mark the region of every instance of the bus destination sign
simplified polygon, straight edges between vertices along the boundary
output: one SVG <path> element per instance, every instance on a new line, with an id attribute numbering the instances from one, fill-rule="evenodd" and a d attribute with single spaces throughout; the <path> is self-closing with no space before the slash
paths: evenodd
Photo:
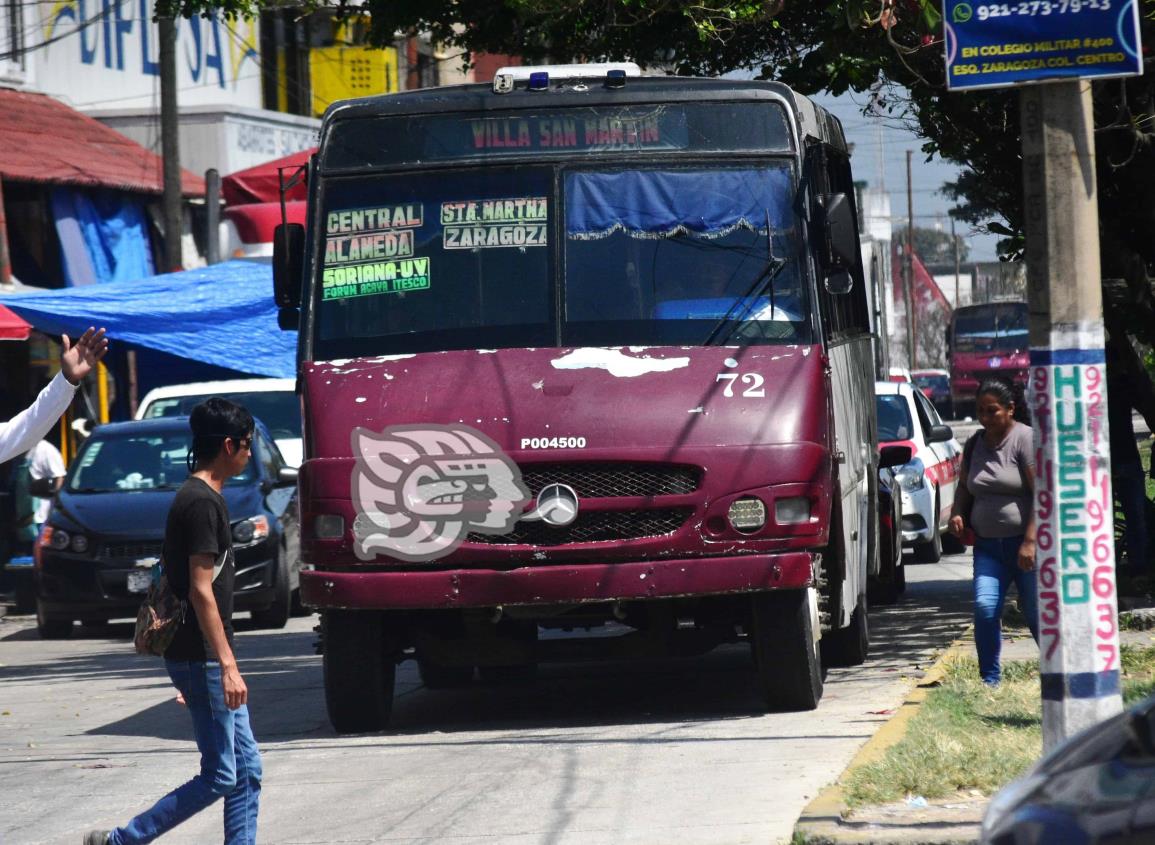
<path id="1" fill-rule="evenodd" d="M 1143 72 L 1139 32 L 1138 0 L 1018 0 L 1014 2 L 984 3 L 965 0 L 944 0 L 944 23 L 948 88 L 955 90 L 1002 87 L 1023 83 L 1076 78 L 1138 75 Z"/>

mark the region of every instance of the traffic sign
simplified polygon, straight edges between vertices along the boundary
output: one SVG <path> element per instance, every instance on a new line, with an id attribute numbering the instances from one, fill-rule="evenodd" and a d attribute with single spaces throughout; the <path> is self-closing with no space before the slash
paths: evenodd
<path id="1" fill-rule="evenodd" d="M 1073 78 L 1139 75 L 1143 70 L 1139 31 L 1138 0 L 1020 0 L 1016 2 L 984 3 L 961 0 L 944 0 L 944 23 L 948 88 L 955 90 L 1010 86 L 1022 83 Z"/>

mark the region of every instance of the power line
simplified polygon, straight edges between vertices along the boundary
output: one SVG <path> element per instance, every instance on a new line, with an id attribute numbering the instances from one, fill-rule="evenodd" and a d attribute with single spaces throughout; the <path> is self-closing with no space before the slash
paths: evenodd
<path id="1" fill-rule="evenodd" d="M 51 37 L 35 45 L 11 49 L 4 53 L 0 53 L 0 60 L 11 60 L 16 59 L 77 34 L 105 18 L 116 8 L 123 4 L 126 0 L 118 0 L 117 7 L 107 6 L 97 15 L 65 33 Z M 25 30 L 22 36 L 26 33 L 30 30 Z"/>

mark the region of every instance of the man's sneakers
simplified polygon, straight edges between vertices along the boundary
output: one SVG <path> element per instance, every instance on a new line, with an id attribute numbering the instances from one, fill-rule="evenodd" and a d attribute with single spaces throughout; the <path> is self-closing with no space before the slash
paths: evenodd
<path id="1" fill-rule="evenodd" d="M 90 831 L 84 836 L 83 845 L 108 845 L 110 836 L 110 831 Z"/>

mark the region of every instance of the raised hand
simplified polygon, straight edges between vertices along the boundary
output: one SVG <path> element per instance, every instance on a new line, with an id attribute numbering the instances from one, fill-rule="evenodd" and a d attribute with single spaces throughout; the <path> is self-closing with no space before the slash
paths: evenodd
<path id="1" fill-rule="evenodd" d="M 61 358 L 61 370 L 65 378 L 74 385 L 78 385 L 105 355 L 108 349 L 109 342 L 105 336 L 105 329 L 89 327 L 74 345 L 70 344 L 69 335 L 63 335 L 62 340 L 63 350 Z"/>

